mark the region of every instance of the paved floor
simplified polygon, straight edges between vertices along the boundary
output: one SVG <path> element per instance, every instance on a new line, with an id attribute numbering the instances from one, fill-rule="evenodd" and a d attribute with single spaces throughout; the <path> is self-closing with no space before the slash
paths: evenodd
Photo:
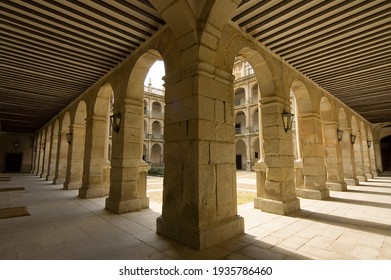
<path id="1" fill-rule="evenodd" d="M 27 174 L 13 175 L 11 181 L 0 182 L 0 187 L 25 187 L 24 191 L 14 191 L 0 192 L 0 208 L 19 206 L 26 206 L 31 215 L 23 217 L 0 219 L 0 259 L 338 259 L 391 259 L 391 177 L 379 177 L 351 188 L 346 192 L 331 192 L 331 198 L 323 201 L 300 199 L 301 210 L 289 216 L 281 216 L 262 212 L 253 208 L 252 202 L 238 206 L 238 213 L 245 218 L 245 235 L 223 243 L 202 251 L 196 251 L 156 234 L 155 229 L 156 218 L 161 214 L 161 204 L 151 202 L 150 208 L 137 213 L 113 214 L 104 209 L 104 198 L 92 199 L 79 199 L 76 191 L 63 191 L 60 185 L 54 185 L 38 177 Z M 238 188 L 254 190 L 255 177 L 254 173 L 238 172 Z M 161 189 L 162 178 L 150 177 L 148 181 L 151 192 Z"/>

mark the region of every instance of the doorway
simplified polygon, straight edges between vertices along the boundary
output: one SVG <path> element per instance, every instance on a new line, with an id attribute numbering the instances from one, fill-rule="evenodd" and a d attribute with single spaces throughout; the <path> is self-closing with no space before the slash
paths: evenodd
<path id="1" fill-rule="evenodd" d="M 5 172 L 19 172 L 21 171 L 22 161 L 22 153 L 6 153 L 5 160 Z"/>
<path id="2" fill-rule="evenodd" d="M 238 155 L 236 155 L 236 168 L 237 170 L 241 170 L 242 168 L 242 155 L 240 154 Z"/>

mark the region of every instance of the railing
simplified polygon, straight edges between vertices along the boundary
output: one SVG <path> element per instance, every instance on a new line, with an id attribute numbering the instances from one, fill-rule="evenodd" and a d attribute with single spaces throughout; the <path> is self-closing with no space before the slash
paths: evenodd
<path id="1" fill-rule="evenodd" d="M 241 99 L 235 99 L 234 105 L 236 106 L 234 107 L 248 105 L 252 104 L 256 104 L 258 101 L 258 96 L 252 96 L 249 100 Z"/>
<path id="2" fill-rule="evenodd" d="M 165 92 L 165 91 L 166 90 L 157 88 L 146 86 L 144 86 L 144 91 L 149 93 L 161 96 L 164 96 Z"/>
<path id="3" fill-rule="evenodd" d="M 235 128 L 235 134 L 238 135 L 245 135 L 259 133 L 259 128 L 255 127 L 256 128 Z"/>

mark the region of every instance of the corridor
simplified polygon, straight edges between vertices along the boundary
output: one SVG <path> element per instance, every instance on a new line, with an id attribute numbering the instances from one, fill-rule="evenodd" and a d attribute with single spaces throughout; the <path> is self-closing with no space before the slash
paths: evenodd
<path id="1" fill-rule="evenodd" d="M 115 214 L 105 210 L 105 198 L 82 199 L 77 196 L 77 190 L 63 190 L 61 185 L 54 185 L 43 179 L 29 174 L 11 174 L 11 181 L 0 182 L 0 209 L 24 206 L 30 215 L 4 219 L 2 210 L 0 210 L 0 259 L 87 259 L 91 260 L 100 259 L 225 259 L 323 259 L 364 259 L 368 260 L 391 259 L 391 174 L 380 176 L 361 183 L 357 186 L 349 186 L 346 192 L 330 192 L 330 198 L 325 200 L 312 200 L 300 198 L 301 210 L 286 216 L 267 213 L 254 208 L 253 201 L 238 206 L 238 212 L 245 220 L 245 234 L 201 251 L 191 249 L 156 233 L 156 218 L 160 216 L 162 205 L 151 200 L 149 209 L 131 213 Z M 245 172 L 238 172 L 237 179 L 238 189 L 248 189 L 255 180 L 255 173 Z M 148 177 L 148 193 L 158 191 L 161 179 Z M 11 188 L 25 188 L 16 190 Z"/>

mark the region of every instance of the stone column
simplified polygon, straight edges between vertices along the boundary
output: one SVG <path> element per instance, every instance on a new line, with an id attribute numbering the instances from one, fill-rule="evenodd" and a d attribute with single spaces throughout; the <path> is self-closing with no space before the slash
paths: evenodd
<path id="1" fill-rule="evenodd" d="M 39 135 L 36 135 L 35 138 L 35 140 L 33 148 L 33 155 L 34 153 L 33 160 L 33 167 L 31 171 L 32 174 L 35 174 L 37 170 L 38 166 L 39 150 Z"/>
<path id="2" fill-rule="evenodd" d="M 325 153 L 324 149 L 320 115 L 315 113 L 302 113 L 299 117 L 299 128 L 301 143 L 303 164 L 304 188 L 297 188 L 296 191 L 297 195 L 304 198 L 315 199 L 324 199 L 329 197 L 329 191 L 326 187 L 326 182 Z"/>
<path id="3" fill-rule="evenodd" d="M 46 176 L 47 171 L 48 167 L 49 154 L 50 148 L 49 150 L 50 144 L 50 138 L 49 136 L 45 138 L 43 145 L 42 163 L 41 169 L 40 178 L 45 178 Z"/>
<path id="4" fill-rule="evenodd" d="M 64 189 L 68 190 L 75 189 L 80 189 L 82 182 L 83 168 L 84 164 L 85 136 L 85 124 L 74 124 L 70 126 L 70 131 L 72 134 L 72 142 L 68 145 L 67 163 L 66 176 L 64 184 Z"/>
<path id="5" fill-rule="evenodd" d="M 62 130 L 64 131 L 58 133 L 58 150 L 56 163 L 55 172 L 55 176 L 53 182 L 55 184 L 64 184 L 65 182 L 67 165 L 68 149 L 68 145 L 66 138 L 66 131 Z"/>
<path id="6" fill-rule="evenodd" d="M 366 178 L 368 179 L 372 179 L 373 177 L 371 171 L 371 165 L 369 155 L 369 150 L 367 140 L 368 140 L 366 136 L 363 136 L 362 138 L 362 142 L 363 168 L 364 173 Z"/>
<path id="7" fill-rule="evenodd" d="M 36 165 L 35 174 L 37 177 L 39 174 L 41 165 L 42 157 L 42 151 L 43 153 L 42 146 L 42 135 L 40 135 L 39 140 L 37 144 L 36 152 L 37 154 L 37 161 Z"/>
<path id="8" fill-rule="evenodd" d="M 165 144 L 164 149 L 165 169 L 162 216 L 157 219 L 157 232 L 197 249 L 203 249 L 244 233 L 244 219 L 237 215 L 237 202 L 235 154 L 234 111 L 233 78 L 231 73 L 220 70 L 205 62 L 195 62 L 186 69 L 166 76 Z"/>
<path id="9" fill-rule="evenodd" d="M 252 163 L 251 158 L 251 140 L 250 135 L 247 135 L 246 138 L 246 159 L 247 157 L 246 164 L 246 171 L 250 171 L 252 170 L 251 161 Z"/>
<path id="10" fill-rule="evenodd" d="M 364 170 L 364 166 L 362 146 L 362 137 L 361 132 L 355 132 L 356 137 L 355 142 L 354 146 L 353 144 L 354 152 L 356 167 L 356 176 L 359 182 L 363 182 L 367 181 Z"/>
<path id="11" fill-rule="evenodd" d="M 79 191 L 79 197 L 84 198 L 95 198 L 104 196 L 103 187 L 103 167 L 105 156 L 105 148 L 107 133 L 106 128 L 107 116 L 93 116 L 87 120 L 86 131 L 86 142 L 84 156 L 84 161 L 82 185 Z"/>
<path id="12" fill-rule="evenodd" d="M 118 134 L 113 131 L 112 140 L 112 153 L 111 166 L 110 189 L 109 196 L 106 200 L 106 209 L 116 213 L 122 213 L 141 210 L 149 207 L 149 200 L 146 194 L 146 176 L 149 165 L 142 160 L 143 130 L 143 100 L 125 99 L 123 107 L 121 111 L 121 127 Z"/>
<path id="13" fill-rule="evenodd" d="M 344 180 L 348 186 L 353 186 L 358 185 L 358 182 L 356 174 L 356 167 L 354 151 L 353 145 L 351 143 L 350 135 L 353 129 L 349 128 L 344 128 L 343 131 L 344 131 L 342 140 L 340 142 L 343 160 Z"/>
<path id="14" fill-rule="evenodd" d="M 54 133 L 51 137 L 50 150 L 49 154 L 48 167 L 48 171 L 46 176 L 46 180 L 49 181 L 53 181 L 53 180 L 55 176 L 55 171 L 57 160 L 57 155 L 58 137 L 58 133 L 54 132 Z"/>
<path id="15" fill-rule="evenodd" d="M 327 176 L 327 180 L 326 185 L 329 190 L 338 191 L 347 191 L 347 185 L 344 181 L 343 167 L 342 160 L 342 153 L 341 146 L 338 141 L 337 136 L 338 122 L 323 122 L 323 131 L 325 151 L 325 157 Z"/>
<path id="16" fill-rule="evenodd" d="M 284 215 L 295 211 L 300 208 L 300 204 L 299 200 L 296 196 L 294 178 L 294 165 L 292 138 L 291 131 L 285 132 L 283 127 L 282 118 L 282 114 L 285 108 L 285 103 L 284 99 L 277 97 L 267 97 L 260 100 L 261 107 L 260 126 L 260 139 L 264 138 L 261 145 L 263 158 L 253 167 L 257 174 L 257 197 L 254 201 L 254 207 L 266 212 Z"/>
<path id="17" fill-rule="evenodd" d="M 372 178 L 377 177 L 378 175 L 376 168 L 375 152 L 374 150 L 375 144 L 373 140 L 372 139 L 372 143 L 370 148 L 369 149 L 369 153 L 371 166 L 371 170 Z"/>

